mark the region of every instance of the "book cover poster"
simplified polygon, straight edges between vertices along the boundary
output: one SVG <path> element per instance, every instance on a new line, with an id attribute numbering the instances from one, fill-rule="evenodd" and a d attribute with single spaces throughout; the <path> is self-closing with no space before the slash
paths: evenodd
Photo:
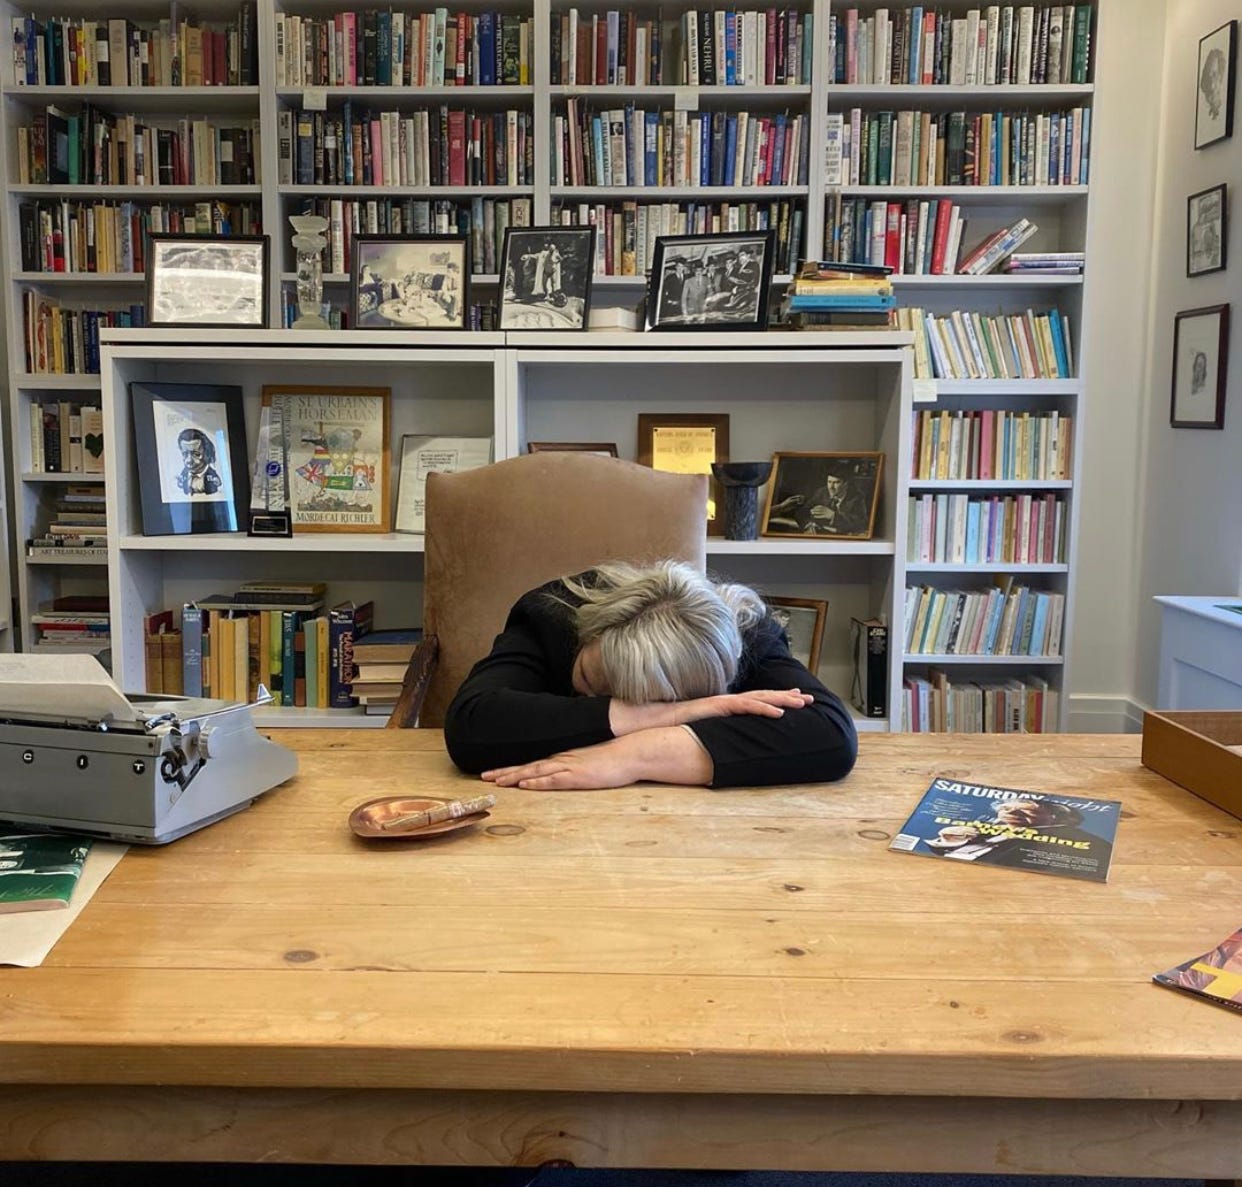
<path id="1" fill-rule="evenodd" d="M 88 839 L 54 834 L 14 834 L 0 837 L 0 913 L 61 908 L 68 906 L 92 843 Z"/>
<path id="2" fill-rule="evenodd" d="M 942 777 L 935 779 L 890 846 L 894 850 L 936 857 L 948 861 L 1013 867 L 1035 872 L 1102 882 L 1107 879 L 1121 802 L 988 786 Z"/>
<path id="3" fill-rule="evenodd" d="M 1202 955 L 1168 970 L 1154 975 L 1153 979 L 1156 983 L 1205 998 L 1217 1004 L 1242 1012 L 1242 927 L 1213 949 Z"/>

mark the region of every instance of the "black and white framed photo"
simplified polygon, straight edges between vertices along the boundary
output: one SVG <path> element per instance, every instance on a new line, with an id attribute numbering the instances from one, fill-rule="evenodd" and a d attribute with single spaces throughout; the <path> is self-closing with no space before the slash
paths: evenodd
<path id="1" fill-rule="evenodd" d="M 872 538 L 880 495 L 884 456 L 882 452 L 790 452 L 776 452 L 761 533 L 767 537 L 829 537 L 864 540 Z"/>
<path id="2" fill-rule="evenodd" d="M 146 303 L 148 324 L 154 326 L 265 328 L 269 325 L 268 300 L 269 240 L 268 236 L 200 235 L 155 232 L 148 234 L 146 266 Z"/>
<path id="3" fill-rule="evenodd" d="M 466 329 L 470 268 L 469 238 L 457 235 L 358 235 L 352 240 L 351 326 L 361 329 Z"/>
<path id="4" fill-rule="evenodd" d="M 1223 429 L 1226 392 L 1230 305 L 1223 304 L 1178 313 L 1175 318 L 1171 409 L 1170 422 L 1173 427 Z"/>
<path id="5" fill-rule="evenodd" d="M 142 510 L 143 532 L 147 536 L 247 531 L 249 504 L 249 473 L 242 387 L 233 386 L 136 381 L 129 384 L 138 480 Z"/>
<path id="6" fill-rule="evenodd" d="M 821 655 L 823 634 L 829 602 L 824 600 L 784 597 L 767 597 L 767 602 L 772 616 L 785 631 L 791 655 L 813 674 L 817 671 Z"/>
<path id="7" fill-rule="evenodd" d="M 775 238 L 771 230 L 703 235 L 665 236 L 656 237 L 647 300 L 647 329 L 710 330 L 739 329 L 766 330 Z"/>
<path id="8" fill-rule="evenodd" d="M 1231 20 L 1199 40 L 1196 94 L 1195 148 L 1199 149 L 1228 138 L 1232 135 L 1237 57 L 1237 20 Z"/>
<path id="9" fill-rule="evenodd" d="M 595 251 L 595 227 L 510 227 L 506 229 L 502 253 L 499 329 L 585 330 L 588 322 Z"/>
<path id="10" fill-rule="evenodd" d="M 1188 199 L 1187 220 L 1187 258 L 1186 271 L 1188 278 L 1226 269 L 1227 262 L 1227 185 L 1221 184 L 1193 195 Z"/>

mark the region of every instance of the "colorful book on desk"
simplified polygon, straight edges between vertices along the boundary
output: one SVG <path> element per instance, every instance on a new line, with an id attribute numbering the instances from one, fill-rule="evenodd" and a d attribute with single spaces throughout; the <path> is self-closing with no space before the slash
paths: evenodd
<path id="1" fill-rule="evenodd" d="M 91 840 L 73 836 L 48 834 L 12 834 L 0 836 L 0 914 L 66 908 L 69 904 L 91 845 Z"/>
<path id="2" fill-rule="evenodd" d="M 1168 970 L 1154 975 L 1153 979 L 1156 983 L 1186 992 L 1223 1006 L 1242 1012 L 1242 927 L 1213 949 L 1202 955 Z"/>
<path id="3" fill-rule="evenodd" d="M 935 779 L 912 814 L 890 845 L 890 849 L 937 857 L 953 861 L 1005 866 L 1041 873 L 1101 882 L 1107 880 L 1121 802 L 1070 795 L 1056 795 L 969 783 L 944 777 Z"/>

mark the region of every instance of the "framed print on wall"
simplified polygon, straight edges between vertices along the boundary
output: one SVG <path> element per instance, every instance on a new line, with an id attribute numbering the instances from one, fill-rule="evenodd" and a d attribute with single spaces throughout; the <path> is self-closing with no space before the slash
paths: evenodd
<path id="1" fill-rule="evenodd" d="M 724 519 L 720 487 L 712 472 L 712 464 L 729 461 L 729 414 L 691 414 L 662 413 L 658 414 L 639 414 L 637 462 L 665 472 L 709 475 L 709 489 L 707 521 L 709 535 L 723 535 Z"/>
<path id="2" fill-rule="evenodd" d="M 134 381 L 129 386 L 136 456 L 142 459 L 138 472 L 144 536 L 245 531 L 249 504 L 249 474 L 242 388 L 233 386 Z"/>
<path id="3" fill-rule="evenodd" d="M 783 597 L 767 597 L 767 602 L 772 616 L 786 632 L 791 655 L 812 673 L 816 673 L 820 660 L 828 603 L 824 600 Z"/>
<path id="4" fill-rule="evenodd" d="M 1187 252 L 1186 273 L 1189 278 L 1225 269 L 1227 265 L 1227 186 L 1222 184 L 1189 196 L 1187 204 Z"/>
<path id="5" fill-rule="evenodd" d="M 352 240 L 351 325 L 359 329 L 465 329 L 470 270 L 469 238 L 458 235 L 357 235 Z"/>
<path id="6" fill-rule="evenodd" d="M 499 315 L 499 329 L 585 330 L 588 324 L 595 253 L 596 228 L 592 226 L 558 227 L 509 227 L 505 230 L 500 271 L 501 283 Z"/>
<path id="7" fill-rule="evenodd" d="M 647 300 L 647 327 L 651 329 L 706 330 L 766 330 L 775 238 L 773 230 L 699 235 L 658 236 L 655 242 Z"/>
<path id="8" fill-rule="evenodd" d="M 880 495 L 884 456 L 883 452 L 779 452 L 774 455 L 774 466 L 761 534 L 768 537 L 829 537 L 864 540 L 872 538 Z"/>
<path id="9" fill-rule="evenodd" d="M 205 235 L 153 232 L 148 234 L 146 268 L 146 307 L 149 326 L 268 328 L 268 304 L 269 236 Z"/>
<path id="10" fill-rule="evenodd" d="M 1227 378 L 1227 356 L 1229 333 L 1230 305 L 1225 304 L 1177 313 L 1175 323 L 1170 423 L 1172 427 L 1223 429 Z"/>
<path id="11" fill-rule="evenodd" d="M 1199 40 L 1196 89 L 1195 149 L 1199 149 L 1228 138 L 1232 135 L 1237 67 L 1237 20 L 1231 20 Z"/>
<path id="12" fill-rule="evenodd" d="M 391 531 L 390 388 L 314 385 L 269 385 L 262 388 L 262 402 L 267 407 L 278 401 L 284 448 L 284 469 L 288 485 L 288 507 L 293 532 L 364 532 L 385 533 Z"/>
<path id="13" fill-rule="evenodd" d="M 570 442 L 540 442 L 530 441 L 527 447 L 529 453 L 553 451 L 566 451 L 592 453 L 602 456 L 618 457 L 617 447 L 615 443 L 605 442 L 590 443 Z"/>

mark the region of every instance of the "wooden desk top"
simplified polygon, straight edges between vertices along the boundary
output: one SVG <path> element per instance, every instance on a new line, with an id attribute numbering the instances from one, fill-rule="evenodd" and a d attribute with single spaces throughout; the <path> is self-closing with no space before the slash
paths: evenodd
<path id="1" fill-rule="evenodd" d="M 276 733 L 301 753 L 302 774 L 245 812 L 162 849 L 132 849 L 40 969 L 0 969 L 0 1082 L 19 1084 L 150 1084 L 331 1087 L 1242 1100 L 1242 1024 L 1234 1013 L 1152 985 L 1150 975 L 1210 948 L 1242 923 L 1242 824 L 1141 767 L 1134 736 L 946 737 L 864 735 L 858 770 L 842 785 L 720 792 L 649 785 L 607 792 L 539 793 L 505 790 L 484 826 L 420 844 L 357 841 L 345 824 L 351 807 L 373 796 L 404 791 L 460 795 L 480 786 L 453 771 L 436 732 L 320 731 Z M 937 773 L 1011 787 L 1119 798 L 1125 805 L 1109 884 L 1099 886 L 998 868 L 964 868 L 887 851 L 889 839 Z"/>

